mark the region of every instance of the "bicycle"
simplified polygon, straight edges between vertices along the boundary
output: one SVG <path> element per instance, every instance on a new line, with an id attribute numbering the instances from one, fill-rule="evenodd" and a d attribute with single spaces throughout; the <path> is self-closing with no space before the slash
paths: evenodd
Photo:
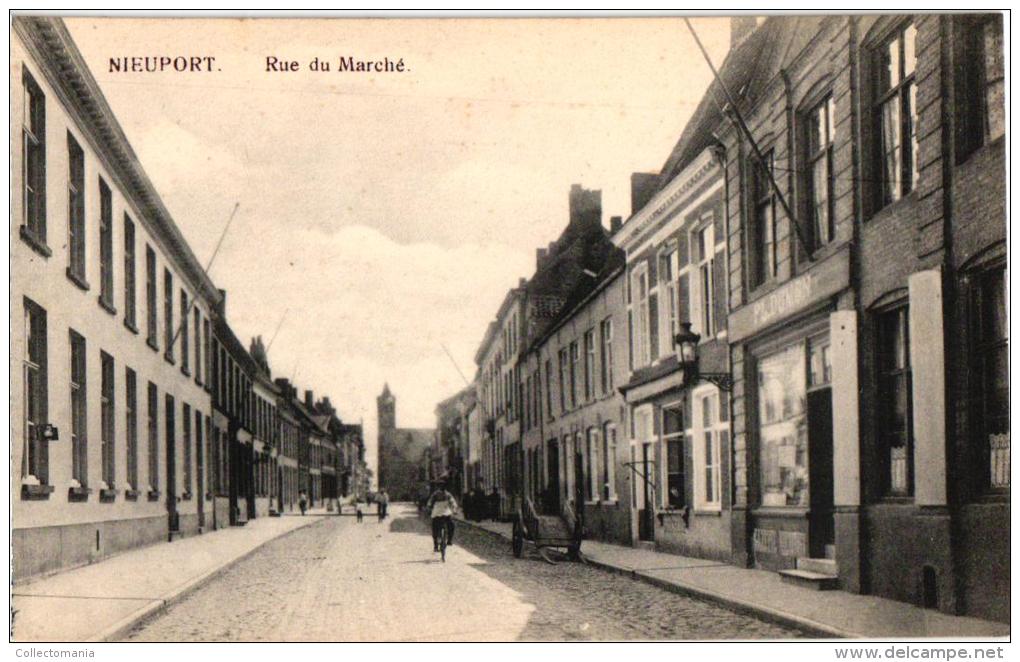
<path id="1" fill-rule="evenodd" d="M 441 561 L 445 563 L 447 544 L 448 532 L 448 528 L 445 521 L 441 527 L 439 538 L 439 546 L 441 557 Z"/>

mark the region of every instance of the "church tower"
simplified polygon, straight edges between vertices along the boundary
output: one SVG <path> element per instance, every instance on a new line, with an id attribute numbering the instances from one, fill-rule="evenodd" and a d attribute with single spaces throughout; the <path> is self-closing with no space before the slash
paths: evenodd
<path id="1" fill-rule="evenodd" d="M 377 397 L 378 428 L 381 439 L 384 430 L 392 430 L 396 428 L 395 413 L 395 399 L 390 391 L 387 382 L 381 395 Z"/>

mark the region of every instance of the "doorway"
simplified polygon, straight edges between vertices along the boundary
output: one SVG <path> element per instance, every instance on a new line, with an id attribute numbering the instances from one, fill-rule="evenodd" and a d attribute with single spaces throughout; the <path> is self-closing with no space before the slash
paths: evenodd
<path id="1" fill-rule="evenodd" d="M 560 515 L 560 478 L 559 455 L 559 445 L 556 439 L 548 440 L 546 448 L 548 482 L 544 493 L 543 508 L 546 515 Z"/>
<path id="2" fill-rule="evenodd" d="M 810 494 L 809 549 L 810 555 L 815 558 L 829 558 L 835 555 L 831 547 L 835 543 L 834 520 L 834 501 L 832 397 L 830 386 L 809 391 L 807 395 L 807 419 L 809 446 L 809 476 Z"/>
<path id="3" fill-rule="evenodd" d="M 652 444 L 647 442 L 641 445 L 641 459 L 636 468 L 639 475 L 635 478 L 640 481 L 639 492 L 638 528 L 639 540 L 644 541 L 654 541 L 654 496 L 651 479 L 654 463 L 652 459 Z"/>

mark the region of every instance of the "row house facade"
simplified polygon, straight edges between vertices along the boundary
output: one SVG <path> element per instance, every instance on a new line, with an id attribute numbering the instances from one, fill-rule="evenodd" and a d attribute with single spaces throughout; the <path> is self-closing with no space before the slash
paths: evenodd
<path id="1" fill-rule="evenodd" d="M 835 577 L 840 587 L 946 611 L 1002 620 L 1008 619 L 1009 509 L 1008 342 L 1005 289 L 1005 191 L 1002 26 L 1000 15 L 769 18 L 738 43 L 730 75 L 741 91 L 735 113 L 717 129 L 725 152 L 734 441 L 733 550 L 736 560 L 766 568 L 806 568 Z M 755 74 L 740 82 L 739 63 L 751 56 Z"/>
<path id="2" fill-rule="evenodd" d="M 620 388 L 625 397 L 629 415 L 628 438 L 634 540 L 690 556 L 730 560 L 730 487 L 731 454 L 728 385 L 689 378 L 679 363 L 675 338 L 684 329 L 699 336 L 698 357 L 701 374 L 728 374 L 724 185 L 719 157 L 710 147 L 688 158 L 686 154 L 704 133 L 705 118 L 697 118 L 685 131 L 672 159 L 659 177 L 665 183 L 613 236 L 614 243 L 626 251 L 625 304 L 628 333 L 626 378 Z"/>
<path id="3" fill-rule="evenodd" d="M 11 310 L 21 321 L 11 339 L 11 455 L 12 548 L 16 581 L 84 564 L 130 548 L 235 525 L 273 510 L 272 498 L 293 497 L 279 476 L 298 448 L 280 410 L 281 393 L 269 379 L 268 365 L 260 366 L 236 338 L 225 319 L 225 293 L 211 282 L 156 192 L 61 19 L 53 17 L 17 17 L 12 21 L 11 130 L 19 138 L 12 148 Z M 361 433 L 352 436 L 358 470 L 365 473 Z"/>
<path id="4" fill-rule="evenodd" d="M 210 320 L 220 299 L 145 174 L 63 24 L 57 19 L 17 18 L 12 30 L 11 133 L 18 138 L 12 149 L 11 310 L 17 331 L 11 337 L 12 493 L 14 576 L 19 579 L 85 563 L 125 549 L 202 528 L 204 440 L 211 411 L 206 362 Z"/>

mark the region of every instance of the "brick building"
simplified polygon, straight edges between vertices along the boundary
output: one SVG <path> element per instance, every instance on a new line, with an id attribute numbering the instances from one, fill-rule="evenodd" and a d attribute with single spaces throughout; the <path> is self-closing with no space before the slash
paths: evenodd
<path id="1" fill-rule="evenodd" d="M 920 15 L 916 16 L 769 18 L 737 42 L 722 72 L 754 141 L 741 129 L 736 114 L 718 128 L 726 158 L 734 438 L 734 556 L 739 561 L 776 569 L 801 567 L 812 581 L 835 575 L 841 587 L 986 618 L 1008 619 L 1008 544 L 1009 446 L 1004 281 L 1005 235 L 1001 23 L 996 17 Z M 724 97 L 716 84 L 702 105 Z"/>
<path id="2" fill-rule="evenodd" d="M 415 501 L 428 488 L 424 462 L 426 453 L 433 445 L 435 430 L 425 429 L 397 428 L 396 423 L 396 399 L 386 384 L 382 393 L 377 397 L 378 429 L 378 476 L 377 485 L 379 490 L 386 489 L 392 501 Z"/>

